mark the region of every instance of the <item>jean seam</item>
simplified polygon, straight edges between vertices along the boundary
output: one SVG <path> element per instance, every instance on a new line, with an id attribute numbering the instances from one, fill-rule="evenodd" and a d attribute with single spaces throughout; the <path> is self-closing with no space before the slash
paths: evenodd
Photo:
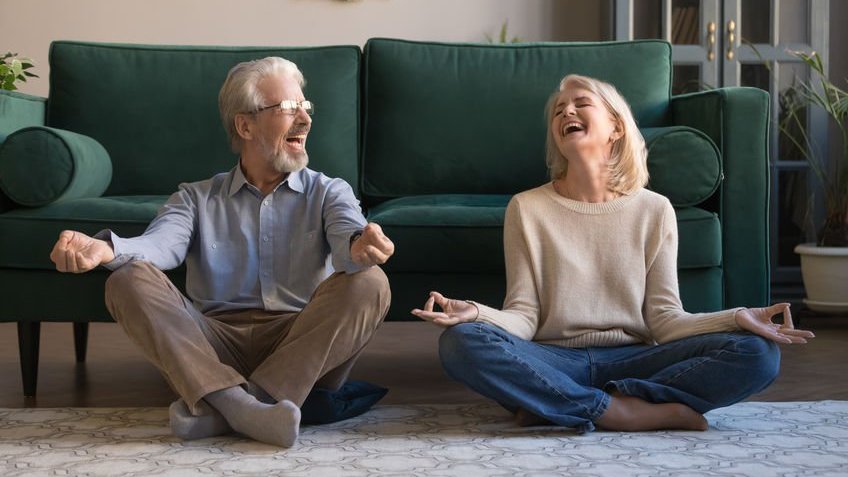
<path id="1" fill-rule="evenodd" d="M 724 349 L 719 349 L 714 356 L 703 356 L 701 360 L 689 367 L 668 378 L 663 384 L 667 384 L 677 379 L 681 376 L 692 371 L 694 368 L 699 367 L 708 362 L 716 360 L 725 353 L 733 352 L 738 354 L 738 345 L 739 341 L 734 339 L 735 340 L 729 340 L 733 348 L 732 350 Z"/>
<path id="2" fill-rule="evenodd" d="M 721 355 L 727 352 L 726 350 L 719 350 L 718 354 L 714 357 L 703 357 L 695 363 L 685 369 L 681 370 L 673 376 L 671 376 L 665 380 L 663 380 L 663 384 L 668 385 L 678 380 L 682 376 L 691 372 L 696 368 L 700 367 L 704 364 L 713 361 Z"/>
<path id="3" fill-rule="evenodd" d="M 599 389 L 604 393 L 598 408 L 598 411 L 595 417 L 593 417 L 593 421 L 599 418 L 607 411 L 612 398 L 605 385 Z M 586 355 L 589 363 L 589 381 L 590 385 L 595 382 L 596 371 L 595 366 L 595 359 L 590 348 L 585 348 Z"/>
<path id="4" fill-rule="evenodd" d="M 605 403 L 603 398 L 600 406 L 604 409 L 600 412 L 593 411 L 580 402 L 575 401 L 564 395 L 554 386 L 539 373 L 528 363 L 517 355 L 504 347 L 499 346 L 503 351 L 510 356 L 513 360 L 531 371 L 534 376 L 540 380 L 543 384 L 554 392 L 558 396 L 564 400 L 583 408 L 585 413 L 590 416 L 590 422 L 601 416 L 606 408 Z M 481 333 L 490 345 L 497 345 L 491 338 L 489 333 Z M 478 332 L 483 332 L 483 327 L 478 324 Z M 498 340 L 502 342 L 505 340 Z"/>

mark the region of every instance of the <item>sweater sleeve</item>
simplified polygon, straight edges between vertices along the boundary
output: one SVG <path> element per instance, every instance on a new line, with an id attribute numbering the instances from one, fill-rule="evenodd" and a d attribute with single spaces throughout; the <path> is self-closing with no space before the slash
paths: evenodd
<path id="1" fill-rule="evenodd" d="M 533 273 L 532 259 L 526 237 L 525 224 L 522 220 L 519 202 L 514 197 L 507 207 L 504 226 L 504 244 L 507 290 L 503 311 L 477 303 L 479 311 L 478 320 L 497 326 L 522 339 L 532 340 L 538 328 L 540 309 L 539 295 L 536 288 L 537 282 Z"/>
<path id="2" fill-rule="evenodd" d="M 679 295 L 677 268 L 678 240 L 676 215 L 670 203 L 666 201 L 663 211 L 662 224 L 655 242 L 647 244 L 646 251 L 647 270 L 644 309 L 643 313 L 648 327 L 655 341 L 660 344 L 691 336 L 715 332 L 734 331 L 739 329 L 735 321 L 735 314 L 738 308 L 709 313 L 688 313 L 683 310 Z"/>

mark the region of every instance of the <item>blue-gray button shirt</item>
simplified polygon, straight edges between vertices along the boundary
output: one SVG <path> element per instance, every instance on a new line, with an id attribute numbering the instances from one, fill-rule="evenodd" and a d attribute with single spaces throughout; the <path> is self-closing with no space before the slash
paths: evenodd
<path id="1" fill-rule="evenodd" d="M 202 313 L 246 309 L 259 309 L 296 312 L 302 310 L 319 284 L 336 270 L 352 273 L 363 269 L 351 260 L 350 239 L 354 233 L 361 232 L 366 223 L 351 187 L 342 179 L 332 179 L 308 168 L 292 173 L 264 198 L 259 189 L 248 183 L 238 165 L 229 172 L 216 175 L 208 180 L 180 185 L 142 235 L 134 238 L 120 238 L 108 229 L 97 233 L 98 238 L 111 239 L 116 259 L 105 266 L 112 270 L 132 260 L 144 260 L 163 270 L 175 268 L 185 260 L 187 267 L 186 292 Z"/>

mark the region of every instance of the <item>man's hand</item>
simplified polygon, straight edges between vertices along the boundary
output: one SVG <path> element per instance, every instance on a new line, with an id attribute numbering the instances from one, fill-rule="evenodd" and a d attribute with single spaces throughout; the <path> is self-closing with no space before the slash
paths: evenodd
<path id="1" fill-rule="evenodd" d="M 55 263 L 57 271 L 75 273 L 84 273 L 102 264 L 112 261 L 115 257 L 114 252 L 110 244 L 106 241 L 95 239 L 79 232 L 66 230 L 60 233 L 59 237 L 50 255 L 50 259 Z"/>
<path id="2" fill-rule="evenodd" d="M 418 317 L 444 327 L 448 327 L 462 323 L 476 321 L 479 311 L 476 305 L 466 301 L 446 298 L 441 293 L 433 291 L 425 303 L 424 309 L 413 309 L 411 313 Z M 434 304 L 442 308 L 443 312 L 434 311 Z"/>
<path id="3" fill-rule="evenodd" d="M 385 263 L 394 252 L 394 244 L 387 236 L 383 234 L 381 227 L 375 223 L 368 223 L 363 230 L 362 234 L 352 242 L 350 249 L 352 259 L 357 265 L 364 266 L 371 266 Z"/>
<path id="4" fill-rule="evenodd" d="M 751 332 L 778 343 L 786 344 L 801 343 L 806 343 L 806 340 L 816 336 L 810 331 L 794 329 L 789 303 L 780 303 L 761 308 L 745 308 L 737 311 L 734 319 L 741 329 Z M 783 324 L 773 323 L 772 318 L 779 314 L 783 314 Z"/>

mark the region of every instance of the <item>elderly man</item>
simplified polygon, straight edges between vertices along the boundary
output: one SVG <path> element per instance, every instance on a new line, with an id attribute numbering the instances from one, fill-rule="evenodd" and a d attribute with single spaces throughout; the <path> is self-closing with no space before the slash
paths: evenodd
<path id="1" fill-rule="evenodd" d="M 82 273 L 101 265 L 114 270 L 106 284 L 106 304 L 111 314 L 182 398 L 170 407 L 171 427 L 176 435 L 188 440 L 236 431 L 263 442 L 288 447 L 298 439 L 300 408 L 312 388 L 339 389 L 345 382 L 352 365 L 387 313 L 391 296 L 386 276 L 378 266 L 391 256 L 395 247 L 376 224 L 367 224 L 350 186 L 341 179 L 332 179 L 305 167 L 308 161 L 305 145 L 314 106 L 303 95 L 304 77 L 295 64 L 281 58 L 271 57 L 236 65 L 230 72 L 219 94 L 219 108 L 234 151 L 240 155 L 239 163 L 230 171 L 196 183 L 184 184 L 172 195 L 142 236 L 123 239 L 107 229 L 91 237 L 75 231 L 62 231 L 50 257 L 60 272 Z M 177 267 L 185 260 L 187 266 L 186 299 L 161 271 Z"/>

